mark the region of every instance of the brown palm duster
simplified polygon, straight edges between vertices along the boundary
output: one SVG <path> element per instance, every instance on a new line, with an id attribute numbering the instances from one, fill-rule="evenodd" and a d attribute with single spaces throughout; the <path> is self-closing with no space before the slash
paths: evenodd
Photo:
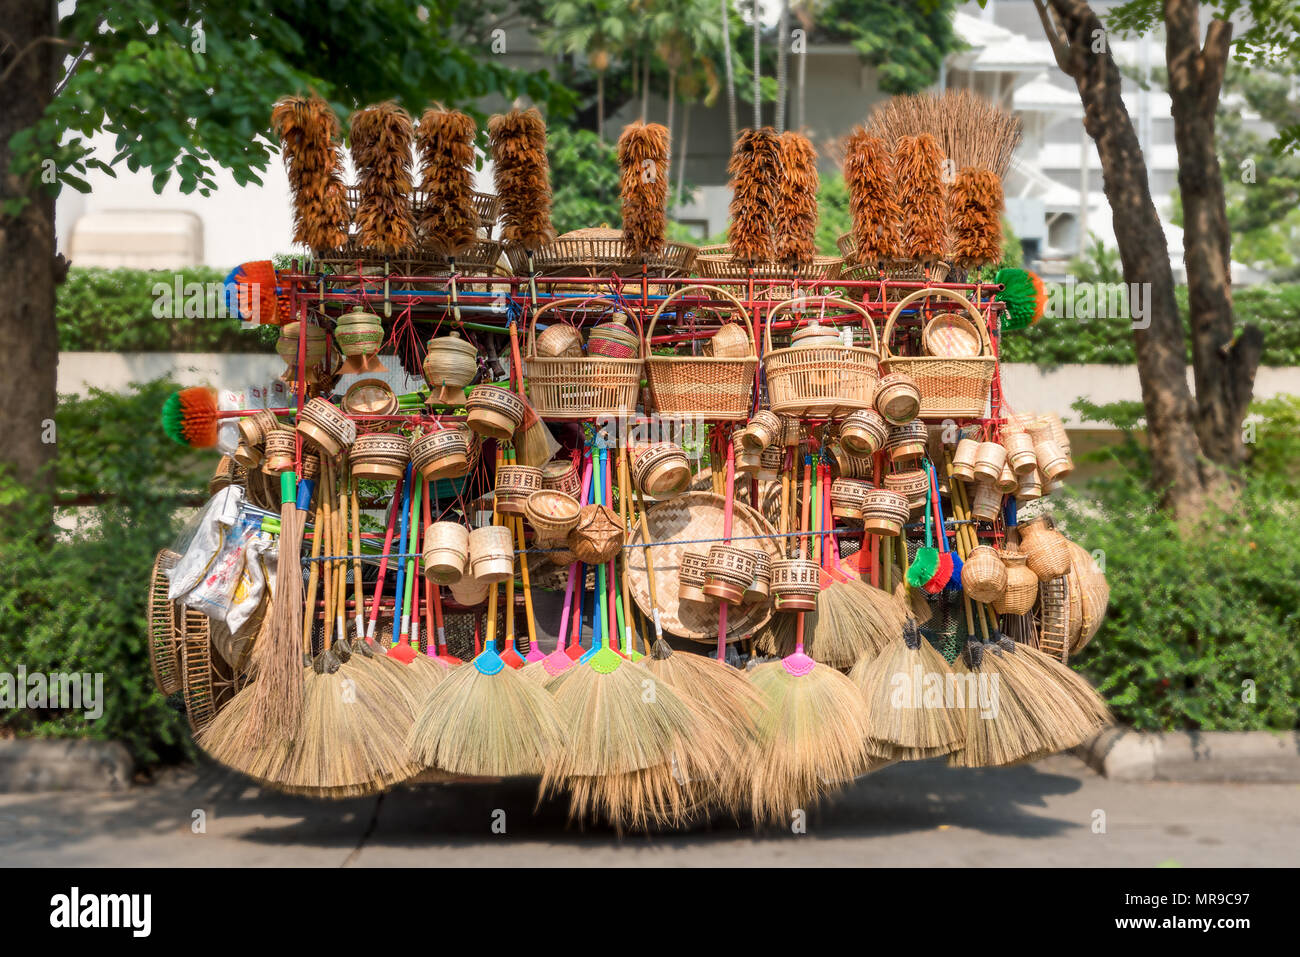
<path id="1" fill-rule="evenodd" d="M 818 218 L 817 192 L 819 183 L 816 150 L 808 137 L 793 131 L 787 131 L 779 135 L 778 144 L 781 162 L 781 173 L 775 220 L 775 254 L 778 261 L 798 266 L 812 265 L 815 253 L 815 236 Z"/>
<path id="2" fill-rule="evenodd" d="M 858 127 L 848 136 L 843 174 L 849 194 L 856 259 L 859 263 L 876 267 L 901 255 L 899 231 L 901 216 L 895 185 L 893 159 L 884 141 Z"/>
<path id="3" fill-rule="evenodd" d="M 414 244 L 415 228 L 411 204 L 414 129 L 410 115 L 392 100 L 356 111 L 350 119 L 353 161 L 357 170 L 360 199 L 355 217 L 360 244 L 385 255 L 393 255 Z"/>
<path id="4" fill-rule="evenodd" d="M 648 256 L 658 253 L 666 240 L 666 214 L 669 178 L 669 132 L 664 125 L 635 122 L 625 127 L 618 141 L 624 243 L 637 255 Z"/>
<path id="5" fill-rule="evenodd" d="M 902 213 L 903 250 L 906 258 L 928 265 L 940 259 L 946 250 L 944 206 L 945 190 L 942 175 L 944 156 L 937 140 L 928 133 L 913 137 L 905 136 L 899 139 L 895 151 L 895 174 Z"/>
<path id="6" fill-rule="evenodd" d="M 730 206 L 731 222 L 729 241 L 734 258 L 750 262 L 771 260 L 775 252 L 772 227 L 776 211 L 781 162 L 777 135 L 770 127 L 745 130 L 737 139 L 728 167 L 732 197 Z"/>
<path id="7" fill-rule="evenodd" d="M 455 257 L 475 241 L 479 219 L 474 206 L 473 175 L 475 124 L 471 117 L 459 111 L 430 108 L 421 118 L 416 136 L 416 143 L 421 165 L 421 185 L 426 195 L 417 226 L 422 246 L 447 257 Z"/>
<path id="8" fill-rule="evenodd" d="M 1000 215 L 1003 208 L 1003 192 L 1001 180 L 990 170 L 966 167 L 960 170 L 949 192 L 950 231 L 953 243 L 952 253 L 958 265 L 967 268 L 998 262 L 1001 255 L 1002 232 Z"/>
<path id="9" fill-rule="evenodd" d="M 338 142 L 339 126 L 337 117 L 326 101 L 319 97 L 289 96 L 276 101 L 271 114 L 272 131 L 279 137 L 292 194 L 294 217 L 294 241 L 318 252 L 340 249 L 346 242 L 348 214 L 345 185 L 342 178 L 343 160 Z"/>
<path id="10" fill-rule="evenodd" d="M 528 250 L 536 250 L 555 237 L 551 222 L 551 192 L 544 120 L 536 107 L 495 115 L 490 119 L 488 129 L 494 168 L 495 187 L 500 197 L 504 238 L 518 243 Z"/>

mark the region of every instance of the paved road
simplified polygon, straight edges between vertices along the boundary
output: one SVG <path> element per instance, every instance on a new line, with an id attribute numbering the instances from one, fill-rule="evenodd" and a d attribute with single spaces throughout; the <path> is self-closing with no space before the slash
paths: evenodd
<path id="1" fill-rule="evenodd" d="M 172 771 L 127 793 L 0 795 L 0 865 L 295 865 L 299 866 L 492 865 L 676 866 L 867 865 L 968 866 L 1001 865 L 1166 866 L 1295 866 L 1300 855 L 1300 785 L 1123 784 L 1099 777 L 1074 758 L 1063 754 L 1026 767 L 982 770 L 949 769 L 938 761 L 882 769 L 809 815 L 807 834 L 759 833 L 726 821 L 681 834 L 619 837 L 607 829 L 566 827 L 564 805 L 548 802 L 534 815 L 535 788 L 531 782 L 427 785 L 368 799 L 321 803 L 263 792 L 217 767 Z M 506 834 L 494 834 L 491 827 L 494 809 L 505 811 Z M 195 834 L 191 824 L 196 809 L 206 816 L 206 833 Z M 1105 833 L 1092 832 L 1097 813 L 1105 813 Z"/>

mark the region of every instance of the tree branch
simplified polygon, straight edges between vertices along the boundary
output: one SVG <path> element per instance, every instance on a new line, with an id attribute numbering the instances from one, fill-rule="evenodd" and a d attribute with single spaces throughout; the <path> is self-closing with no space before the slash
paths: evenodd
<path id="1" fill-rule="evenodd" d="M 1046 38 L 1059 68 L 1068 75 L 1077 79 L 1071 67 L 1068 47 L 1055 30 L 1042 0 L 1033 0 L 1035 9 L 1042 24 Z"/>
<path id="2" fill-rule="evenodd" d="M 1227 61 L 1230 51 L 1233 26 L 1229 20 L 1213 19 L 1208 27 L 1205 42 L 1200 55 L 1201 81 L 1200 93 L 1203 109 L 1213 109 L 1217 103 L 1224 77 Z"/>
<path id="3" fill-rule="evenodd" d="M 23 47 L 0 75 L 0 85 L 5 82 L 27 53 L 42 43 L 70 46 L 72 45 L 70 41 L 54 36 L 41 36 L 33 39 Z"/>

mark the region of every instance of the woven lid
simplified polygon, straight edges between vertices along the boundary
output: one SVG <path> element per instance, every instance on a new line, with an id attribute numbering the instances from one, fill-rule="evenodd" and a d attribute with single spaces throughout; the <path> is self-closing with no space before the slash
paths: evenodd
<path id="1" fill-rule="evenodd" d="M 803 342 L 810 339 L 838 339 L 839 335 L 833 328 L 823 327 L 814 319 L 809 325 L 794 332 L 791 337 L 792 342 Z"/>
<path id="2" fill-rule="evenodd" d="M 461 338 L 458 332 L 452 331 L 447 335 L 442 337 L 430 339 L 427 344 L 427 350 L 432 351 L 443 350 L 462 353 L 473 358 L 477 358 L 477 349 L 470 343 Z"/>

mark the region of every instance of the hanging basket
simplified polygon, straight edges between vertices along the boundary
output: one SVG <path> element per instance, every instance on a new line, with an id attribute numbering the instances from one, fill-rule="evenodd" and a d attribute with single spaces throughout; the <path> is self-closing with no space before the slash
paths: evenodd
<path id="1" fill-rule="evenodd" d="M 702 416 L 706 418 L 739 421 L 747 418 L 751 407 L 755 371 L 758 361 L 753 338 L 753 327 L 745 306 L 731 294 L 721 289 L 700 285 L 690 285 L 678 289 L 662 301 L 652 316 L 643 344 L 646 372 L 654 403 L 659 414 L 674 416 Z M 748 334 L 746 354 L 736 357 L 657 355 L 651 354 L 651 343 L 655 327 L 663 313 L 684 295 L 691 293 L 705 293 L 714 299 L 724 301 L 743 322 L 743 329 Z"/>
<path id="2" fill-rule="evenodd" d="M 568 420 L 626 416 L 635 412 L 644 363 L 641 358 L 620 359 L 595 356 L 542 357 L 537 352 L 537 322 L 551 310 L 595 303 L 607 304 L 612 311 L 619 307 L 611 301 L 582 296 L 548 302 L 531 315 L 525 357 L 530 399 L 538 415 L 547 420 Z"/>
<path id="3" fill-rule="evenodd" d="M 925 288 L 916 291 L 900 300 L 890 314 L 883 333 L 883 365 L 888 373 L 904 373 L 916 381 L 921 393 L 920 418 L 977 418 L 984 415 L 997 361 L 989 341 L 986 322 L 973 303 L 957 292 L 941 288 Z M 980 354 L 966 357 L 910 356 L 895 355 L 891 350 L 891 337 L 898 319 L 907 307 L 930 296 L 938 296 L 959 304 L 971 318 L 980 339 Z"/>
<path id="4" fill-rule="evenodd" d="M 869 315 L 861 306 L 841 298 L 824 296 L 807 299 L 789 299 L 776 305 L 769 314 L 765 331 L 763 364 L 772 412 L 797 416 L 822 417 L 842 416 L 856 410 L 872 408 L 880 373 L 880 353 L 874 325 Z M 793 312 L 795 306 L 856 312 L 860 316 L 869 335 L 871 346 L 865 347 L 833 344 L 773 349 L 771 332 L 772 324 L 782 313 Z"/>

